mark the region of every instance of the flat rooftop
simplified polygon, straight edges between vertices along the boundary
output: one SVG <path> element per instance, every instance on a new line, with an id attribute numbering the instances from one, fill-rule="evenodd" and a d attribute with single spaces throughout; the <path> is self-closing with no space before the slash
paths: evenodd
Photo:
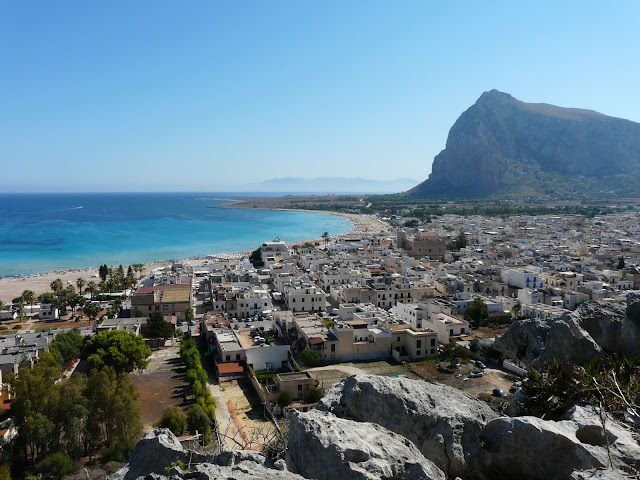
<path id="1" fill-rule="evenodd" d="M 314 378 L 307 372 L 289 372 L 287 373 L 283 373 L 277 374 L 277 378 L 281 381 L 302 381 Z"/>

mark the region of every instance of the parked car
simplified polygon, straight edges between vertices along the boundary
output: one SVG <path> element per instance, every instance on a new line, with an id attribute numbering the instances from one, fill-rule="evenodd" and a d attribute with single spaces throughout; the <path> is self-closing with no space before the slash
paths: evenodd
<path id="1" fill-rule="evenodd" d="M 485 374 L 482 371 L 478 370 L 470 373 L 469 376 L 471 378 L 476 378 L 481 377 Z"/>
<path id="2" fill-rule="evenodd" d="M 496 397 L 502 397 L 506 396 L 502 389 L 496 388 L 492 390 L 492 395 Z"/>
<path id="3" fill-rule="evenodd" d="M 486 368 L 486 365 L 482 362 L 478 360 L 479 361 L 475 361 L 475 365 L 477 368 L 484 369 Z"/>

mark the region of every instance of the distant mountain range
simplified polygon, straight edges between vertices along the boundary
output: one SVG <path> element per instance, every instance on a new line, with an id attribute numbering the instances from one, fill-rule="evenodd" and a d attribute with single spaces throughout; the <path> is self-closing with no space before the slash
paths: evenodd
<path id="1" fill-rule="evenodd" d="M 403 195 L 415 198 L 511 198 L 523 200 L 536 198 L 557 199 L 580 199 L 640 196 L 640 124 L 626 120 L 607 116 L 594 111 L 521 102 L 507 93 L 492 90 L 482 94 L 475 104 L 461 115 L 450 130 L 445 149 L 435 157 L 429 178 Z"/>
<path id="2" fill-rule="evenodd" d="M 259 183 L 248 185 L 246 190 L 259 192 L 324 193 L 395 193 L 405 191 L 413 187 L 420 182 L 410 178 L 400 178 L 393 180 L 372 180 L 361 178 L 327 177 L 323 178 L 298 178 L 288 177 L 286 178 L 278 178 L 266 180 Z"/>

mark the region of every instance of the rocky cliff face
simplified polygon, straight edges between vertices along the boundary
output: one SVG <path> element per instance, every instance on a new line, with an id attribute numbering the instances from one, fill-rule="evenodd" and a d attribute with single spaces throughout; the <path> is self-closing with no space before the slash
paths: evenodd
<path id="1" fill-rule="evenodd" d="M 640 187 L 640 124 L 604 115 L 593 111 L 522 102 L 505 93 L 493 90 L 482 94 L 476 103 L 462 114 L 450 130 L 445 149 L 435 157 L 429 178 L 406 194 L 415 198 L 473 198 L 493 196 L 533 196 L 537 197 L 562 196 L 608 196 L 613 191 L 625 196 Z"/>
<path id="2" fill-rule="evenodd" d="M 335 384 L 318 405 L 319 409 L 329 411 L 340 417 L 347 418 L 362 422 L 373 422 L 407 438 L 413 442 L 424 456 L 449 475 L 463 475 L 467 473 L 469 461 L 480 447 L 479 436 L 486 423 L 497 416 L 486 404 L 461 391 L 445 385 L 401 378 L 395 379 L 372 375 L 355 375 Z"/>
<path id="3" fill-rule="evenodd" d="M 594 359 L 603 357 L 605 353 L 621 354 L 629 357 L 640 355 L 640 292 L 630 292 L 627 297 L 627 307 L 598 302 L 586 302 L 574 311 L 557 320 L 546 321 L 526 319 L 515 323 L 494 343 L 498 350 L 537 365 L 558 361 L 566 361 L 576 364 L 585 364 Z"/>
<path id="4" fill-rule="evenodd" d="M 157 430 L 145 436 L 136 447 L 127 465 L 109 479 L 114 480 L 195 480 L 306 479 L 329 480 L 338 479 L 389 480 L 394 479 L 453 480 L 458 475 L 464 479 L 495 480 L 616 479 L 636 477 L 640 468 L 640 447 L 633 431 L 607 414 L 602 415 L 593 407 L 575 407 L 557 422 L 533 417 L 499 417 L 481 402 L 449 387 L 407 379 L 358 375 L 346 379 L 333 386 L 318 410 L 295 414 L 291 417 L 286 464 L 281 459 L 274 463 L 259 453 L 251 451 L 225 452 L 216 456 L 204 457 L 185 450 L 168 430 Z M 185 464 L 185 470 L 170 464 L 178 460 Z"/>

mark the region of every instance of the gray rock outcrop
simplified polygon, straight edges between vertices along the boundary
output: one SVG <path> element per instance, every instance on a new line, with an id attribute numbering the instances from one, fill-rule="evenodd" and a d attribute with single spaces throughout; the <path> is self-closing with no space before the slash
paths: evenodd
<path id="1" fill-rule="evenodd" d="M 306 477 L 321 480 L 343 479 L 374 480 L 389 479 L 444 480 L 445 476 L 443 472 L 423 456 L 413 443 L 403 437 L 375 424 L 342 419 L 330 413 L 315 410 L 304 413 L 294 413 L 290 420 L 287 461 L 291 468 Z"/>
<path id="2" fill-rule="evenodd" d="M 403 378 L 393 378 L 370 375 L 357 375 L 346 378 L 332 387 L 318 405 L 319 409 L 329 411 L 340 417 L 358 421 L 376 423 L 412 441 L 424 456 L 433 462 L 449 476 L 459 475 L 464 477 L 475 454 L 480 447 L 480 433 L 488 421 L 498 416 L 486 404 L 469 395 L 448 386 Z"/>
<path id="3" fill-rule="evenodd" d="M 627 299 L 627 307 L 600 302 L 586 302 L 573 312 L 566 314 L 559 319 L 546 321 L 529 319 L 516 322 L 495 342 L 495 348 L 505 353 L 519 358 L 535 365 L 549 363 L 555 360 L 566 361 L 577 364 L 584 364 L 594 359 L 603 357 L 607 353 L 623 354 L 627 356 L 640 355 L 640 292 L 629 292 Z"/>
<path id="4" fill-rule="evenodd" d="M 145 475 L 152 473 L 161 474 L 165 474 L 165 468 L 178 461 L 189 462 L 188 453 L 169 429 L 157 429 L 152 432 L 148 433 L 137 443 L 127 464 L 117 473 L 118 477 L 127 480 L 133 480 Z M 200 458 L 197 454 L 195 460 L 204 460 L 204 457 Z"/>
<path id="5" fill-rule="evenodd" d="M 166 469 L 169 468 L 169 476 L 173 479 L 220 480 L 226 479 L 245 480 L 304 480 L 303 478 L 282 468 L 271 464 L 261 453 L 250 451 L 242 451 L 224 452 L 214 457 L 202 455 L 185 449 L 169 429 L 158 429 L 145 435 L 136 445 L 126 465 L 116 473 L 108 477 L 111 480 L 135 480 L 141 478 L 149 478 L 164 479 L 168 478 Z M 178 461 L 191 466 L 184 471 L 171 464 Z"/>
<path id="6" fill-rule="evenodd" d="M 530 480 L 568 479 L 575 471 L 588 471 L 609 468 L 609 455 L 615 469 L 626 469 L 630 466 L 636 468 L 640 467 L 640 447 L 629 431 L 610 418 L 605 421 L 606 431 L 603 429 L 599 414 L 594 408 L 576 406 L 559 421 L 550 421 L 528 416 L 511 418 L 503 417 L 491 420 L 486 426 L 482 434 L 483 449 L 478 456 L 478 468 L 486 478 L 495 478 Z"/>

